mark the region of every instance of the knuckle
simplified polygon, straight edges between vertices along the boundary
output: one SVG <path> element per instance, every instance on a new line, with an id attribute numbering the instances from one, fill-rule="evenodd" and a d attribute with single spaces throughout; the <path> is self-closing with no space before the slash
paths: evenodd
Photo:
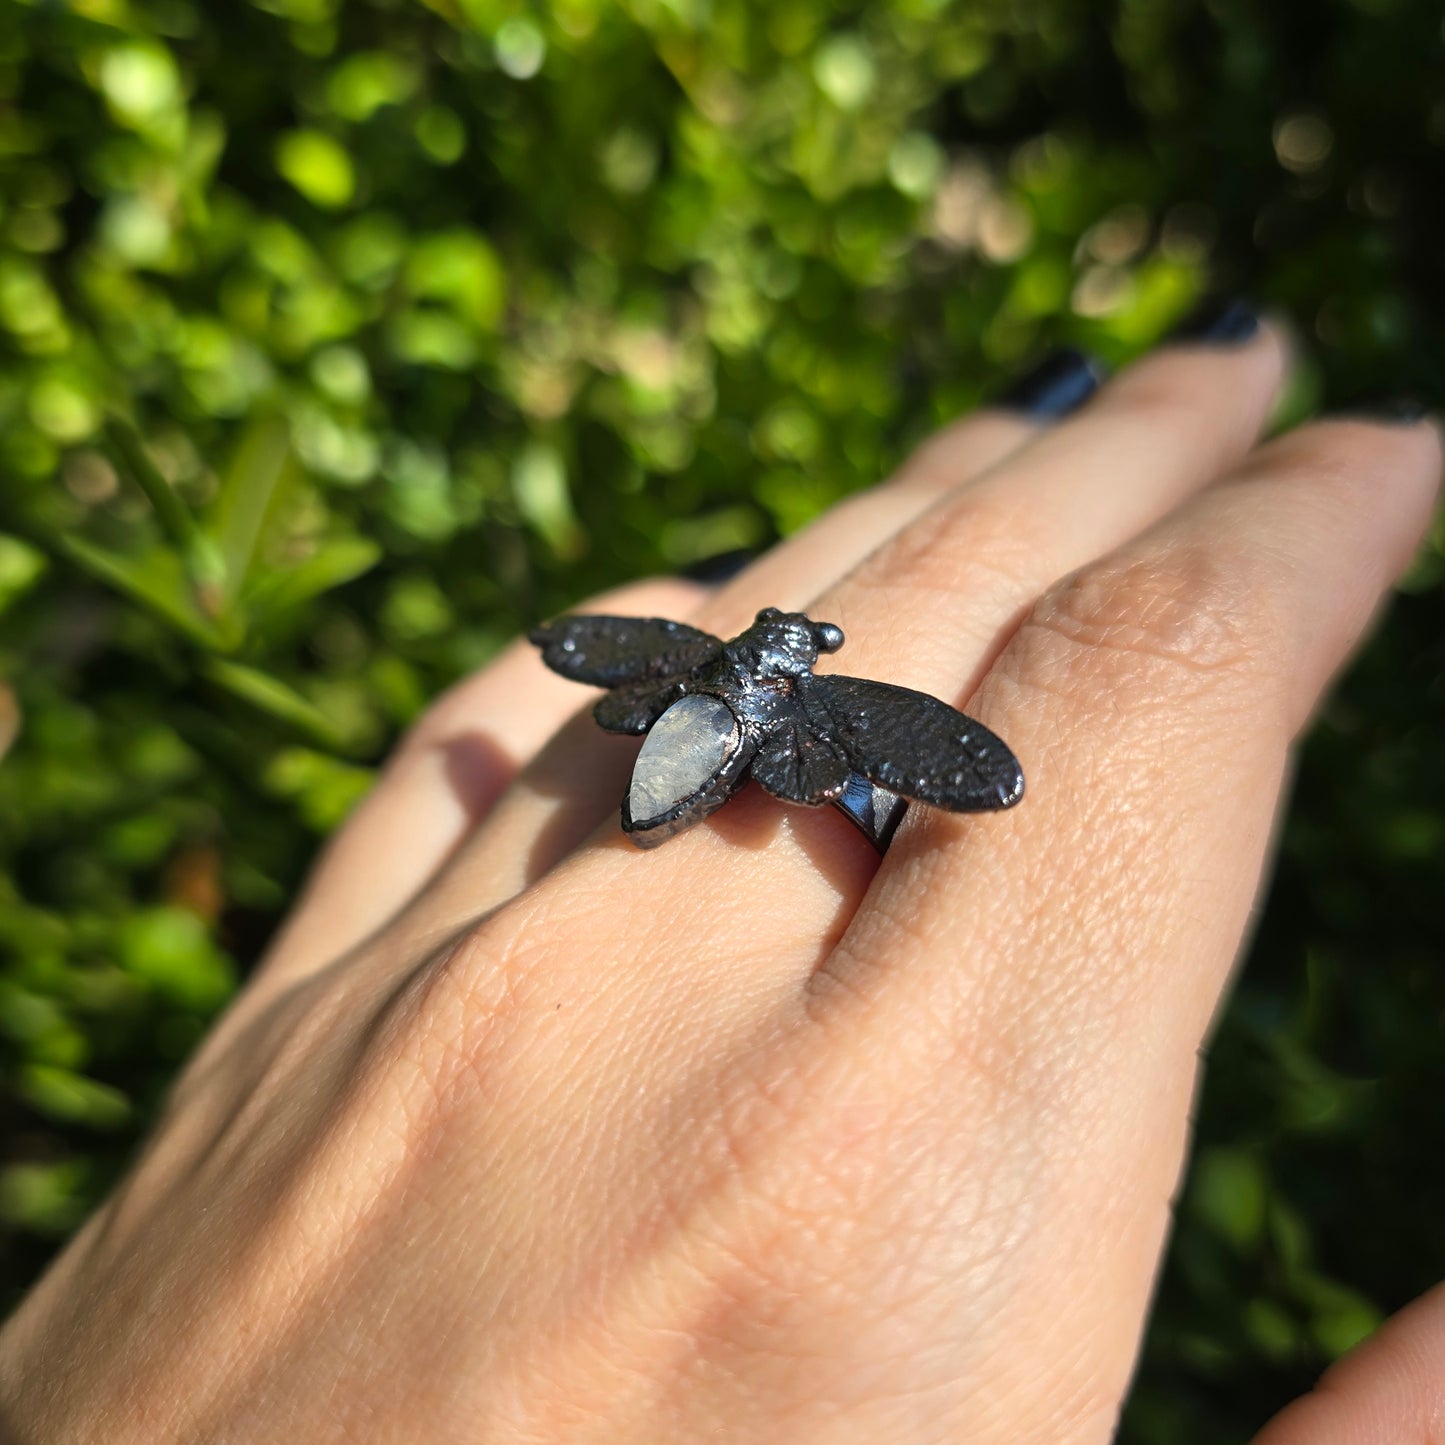
<path id="1" fill-rule="evenodd" d="M 439 1137 L 460 1120 L 473 1129 L 479 1116 L 476 1100 L 495 1096 L 516 1085 L 517 1035 L 527 1011 L 514 999 L 517 972 L 505 958 L 506 948 L 488 919 L 420 951 L 412 964 L 399 974 L 391 967 L 374 972 L 359 992 L 356 1008 L 365 1021 L 358 1028 L 338 1111 L 339 1117 L 384 1110 L 401 1134 L 415 1142 Z"/>
<path id="2" fill-rule="evenodd" d="M 803 1053 L 765 1049 L 760 1056 L 738 1060 L 715 1076 L 708 1125 L 698 1135 L 704 1175 L 715 1188 L 739 1182 L 752 1189 L 774 1174 L 780 1164 L 795 1165 L 801 1153 L 801 1141 L 810 1135 L 822 1096 L 813 1082 L 818 1060 Z"/>
<path id="3" fill-rule="evenodd" d="M 714 1176 L 704 1217 L 721 1227 L 707 1232 L 709 1274 L 718 1302 L 707 1333 L 717 1340 L 758 1339 L 760 1349 L 776 1349 L 774 1330 L 782 1323 L 791 1346 L 846 1364 L 859 1346 L 875 1354 L 882 1339 L 834 1334 L 816 1303 L 855 1289 L 860 1306 L 849 1314 L 851 1330 L 885 1335 L 913 1311 L 932 1312 L 941 1296 L 955 1296 L 962 1286 L 979 1299 L 1003 1288 L 1011 1259 L 1009 1241 L 1032 1206 L 1027 1165 L 1003 1161 L 983 1139 L 962 1168 L 938 1167 L 919 1180 L 917 1142 L 956 1122 L 962 1106 L 958 1099 L 919 1098 L 916 1075 L 904 1065 L 858 1073 L 826 1061 L 792 1076 L 784 1091 L 747 1089 L 727 1106 L 727 1161 Z"/>
<path id="4" fill-rule="evenodd" d="M 1041 543 L 1035 527 L 1020 513 L 1015 501 L 982 489 L 969 490 L 911 523 L 863 563 L 856 576 L 865 586 L 902 587 L 921 594 L 956 594 L 964 589 L 986 595 L 1016 591 L 1037 566 Z"/>
<path id="5" fill-rule="evenodd" d="M 1075 682 L 1174 697 L 1180 687 L 1191 693 L 1235 682 L 1255 681 L 1272 670 L 1279 653 L 1281 628 L 1267 587 L 1250 581 L 1246 570 L 1224 564 L 1210 548 L 1188 545 L 1150 556 L 1111 560 L 1089 567 L 1056 585 L 1038 603 L 1023 626 L 1018 652 L 1029 657 L 1041 651 L 1049 669 L 1062 665 L 1065 676 Z"/>
<path id="6" fill-rule="evenodd" d="M 545 887 L 516 898 L 472 922 L 433 949 L 399 989 L 393 1007 L 401 1049 L 417 1061 L 427 1091 L 454 1111 L 469 1112 L 483 1099 L 488 1111 L 515 1104 L 519 1116 L 534 1105 L 540 1083 L 560 1078 L 579 1065 L 587 1050 L 579 1046 L 576 1002 L 579 981 L 595 971 L 611 936 L 604 927 L 588 929 L 586 911 L 576 913 L 576 935 L 559 935 L 555 919 L 556 895 Z"/>
<path id="7" fill-rule="evenodd" d="M 432 952 L 398 990 L 393 1007 L 399 1032 L 407 1038 L 406 1051 L 415 1057 L 432 1093 L 450 1097 L 469 1082 L 475 1086 L 492 1073 L 532 1007 L 525 988 L 526 962 L 517 956 L 525 946 L 525 932 L 510 926 L 505 909 L 471 924 Z"/>
<path id="8" fill-rule="evenodd" d="M 899 489 L 918 492 L 925 495 L 940 494 L 962 484 L 1008 453 L 1029 435 L 1029 424 L 1021 419 L 997 413 L 985 412 L 970 415 L 946 425 L 922 441 L 907 457 L 891 479 L 887 490 Z"/>

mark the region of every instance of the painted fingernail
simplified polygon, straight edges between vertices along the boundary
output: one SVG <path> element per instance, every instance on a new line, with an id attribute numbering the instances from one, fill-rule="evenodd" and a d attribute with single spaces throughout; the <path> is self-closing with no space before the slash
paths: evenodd
<path id="1" fill-rule="evenodd" d="M 1252 339 L 1260 330 L 1261 322 L 1259 314 L 1251 305 L 1237 298 L 1209 298 L 1202 303 L 1169 333 L 1167 340 L 1175 343 L 1240 345 Z"/>
<path id="2" fill-rule="evenodd" d="M 1380 397 L 1367 396 L 1345 406 L 1338 414 L 1347 417 L 1381 423 L 1406 426 L 1416 424 L 1426 419 L 1430 409 L 1417 397 L 1409 395 Z"/>
<path id="3" fill-rule="evenodd" d="M 1098 389 L 1105 376 L 1104 366 L 1097 359 L 1076 348 L 1062 348 L 1052 353 L 994 399 L 992 404 L 997 407 L 1018 412 L 1040 420 L 1051 420 L 1066 416 L 1085 404 Z"/>
<path id="4" fill-rule="evenodd" d="M 717 586 L 733 579 L 760 555 L 757 550 L 744 548 L 731 550 L 694 562 L 682 570 L 682 577 L 703 584 Z"/>

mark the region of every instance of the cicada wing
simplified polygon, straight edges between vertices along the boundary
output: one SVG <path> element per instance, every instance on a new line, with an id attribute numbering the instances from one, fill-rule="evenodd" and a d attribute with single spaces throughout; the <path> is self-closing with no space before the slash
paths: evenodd
<path id="1" fill-rule="evenodd" d="M 598 616 L 572 616 L 534 628 L 528 634 L 529 640 L 540 648 L 547 667 L 574 681 L 608 688 L 660 681 L 687 674 L 715 657 L 724 645 L 718 638 L 687 625 L 663 619 Z"/>
<path id="2" fill-rule="evenodd" d="M 841 749 L 809 725 L 801 710 L 799 715 L 775 729 L 760 746 L 751 766 L 751 775 L 767 791 L 787 801 L 817 806 L 840 796 L 846 786 L 850 771 L 847 759 Z"/>
<path id="3" fill-rule="evenodd" d="M 897 794 L 952 811 L 979 811 L 1011 807 L 1023 797 L 1024 779 L 1019 762 L 1007 745 L 980 723 L 932 696 L 884 683 L 836 675 L 811 676 L 803 690 L 810 712 L 825 711 L 835 740 L 856 772 Z"/>
<path id="4" fill-rule="evenodd" d="M 651 682 L 614 688 L 603 696 L 594 707 L 593 716 L 599 726 L 610 732 L 637 735 L 645 734 L 670 706 L 684 694 L 681 680 L 670 680 L 662 683 Z"/>

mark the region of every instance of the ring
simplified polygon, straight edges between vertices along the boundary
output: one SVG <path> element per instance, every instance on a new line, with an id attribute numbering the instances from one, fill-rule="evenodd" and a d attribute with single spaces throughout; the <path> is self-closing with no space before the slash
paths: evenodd
<path id="1" fill-rule="evenodd" d="M 727 642 L 688 625 L 662 619 L 574 615 L 529 631 L 547 666 L 571 680 L 609 689 L 594 709 L 595 720 L 607 731 L 645 737 L 621 811 L 622 828 L 639 847 L 652 848 L 714 812 L 751 777 L 772 795 L 793 804 L 836 806 L 883 853 L 911 800 L 959 813 L 1010 808 L 1024 796 L 1024 777 L 1018 760 L 1004 742 L 978 722 L 933 696 L 889 684 L 812 671 L 820 655 L 838 652 L 845 640 L 839 626 L 766 607 L 745 632 Z"/>
<path id="2" fill-rule="evenodd" d="M 858 773 L 850 773 L 842 793 L 829 801 L 868 838 L 880 855 L 886 851 L 908 807 L 908 800 L 870 781 Z"/>

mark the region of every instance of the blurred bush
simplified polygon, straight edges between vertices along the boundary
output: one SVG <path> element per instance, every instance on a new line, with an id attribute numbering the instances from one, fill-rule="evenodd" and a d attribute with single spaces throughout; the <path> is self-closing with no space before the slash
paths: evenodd
<path id="1" fill-rule="evenodd" d="M 1306 352 L 1288 416 L 1374 388 L 1445 396 L 1445 108 L 1440 10 L 1424 0 L 1164 0 L 839 3 L 835 0 L 559 0 L 546 8 L 509 0 L 6 0 L 0 7 L 0 952 L 0 1220 L 11 1301 L 116 1175 L 174 1069 L 265 942 L 315 845 L 366 788 L 375 759 L 429 696 L 525 623 L 605 583 L 768 542 L 887 470 L 914 440 L 1060 339 L 1126 359 L 1211 285 L 1235 286 L 1294 315 Z M 1442 558 L 1437 544 L 1312 738 L 1248 975 L 1215 1043 L 1197 1150 L 1125 1440 L 1231 1441 L 1445 1268 L 1440 1179 L 1442 786 Z"/>

